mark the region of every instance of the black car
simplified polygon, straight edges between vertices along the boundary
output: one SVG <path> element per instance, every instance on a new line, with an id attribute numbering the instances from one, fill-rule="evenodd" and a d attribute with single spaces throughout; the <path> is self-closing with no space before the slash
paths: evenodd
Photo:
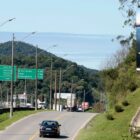
<path id="1" fill-rule="evenodd" d="M 41 137 L 48 136 L 55 136 L 59 137 L 60 135 L 60 126 L 61 126 L 57 121 L 49 120 L 45 120 L 41 122 L 43 123 L 40 124 L 39 136 Z"/>

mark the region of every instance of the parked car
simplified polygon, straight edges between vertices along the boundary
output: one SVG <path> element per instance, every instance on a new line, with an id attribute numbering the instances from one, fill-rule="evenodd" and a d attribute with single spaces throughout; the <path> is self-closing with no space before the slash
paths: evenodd
<path id="1" fill-rule="evenodd" d="M 57 121 L 49 120 L 45 120 L 41 122 L 39 131 L 39 135 L 40 137 L 49 136 L 55 136 L 59 137 L 60 135 L 60 126 L 61 126 Z"/>

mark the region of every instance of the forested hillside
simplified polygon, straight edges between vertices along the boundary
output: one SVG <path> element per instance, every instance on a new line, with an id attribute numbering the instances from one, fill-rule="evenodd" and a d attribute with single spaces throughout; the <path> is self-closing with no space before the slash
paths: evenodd
<path id="1" fill-rule="evenodd" d="M 55 73 L 57 73 L 57 92 L 59 91 L 59 87 L 60 67 L 63 73 L 62 77 L 62 81 L 61 92 L 71 92 L 71 86 L 74 93 L 75 93 L 80 103 L 83 99 L 84 89 L 86 92 L 86 101 L 89 101 L 91 105 L 92 104 L 94 103 L 94 90 L 92 89 L 98 89 L 100 83 L 100 78 L 97 70 L 94 70 L 88 69 L 82 66 L 80 66 L 73 62 L 65 60 L 52 54 L 38 48 L 38 68 L 44 69 L 44 79 L 38 81 L 38 94 L 39 98 L 43 100 L 47 98 L 48 101 L 49 99 L 50 86 L 51 58 L 52 60 L 52 93 L 54 93 L 55 84 Z M 14 65 L 21 68 L 35 68 L 35 61 L 36 47 L 30 44 L 22 42 L 15 42 L 14 45 Z M 12 42 L 8 42 L 4 43 L 0 43 L 0 64 L 3 65 L 11 65 L 11 50 Z M 14 88 L 15 94 L 20 94 L 24 92 L 25 88 L 25 80 L 16 80 Z M 30 95 L 34 95 L 35 85 L 35 81 L 33 80 L 26 80 L 27 87 L 27 94 Z M 11 88 L 10 87 L 10 82 L 4 82 L 3 80 L 2 85 L 2 94 L 3 98 L 6 98 L 7 89 Z"/>
<path id="2" fill-rule="evenodd" d="M 119 53 L 116 53 L 115 58 L 115 62 L 111 62 L 114 63 L 117 61 L 116 66 L 112 67 L 112 66 L 105 69 L 102 72 L 101 71 L 104 82 L 104 86 L 106 93 L 107 96 L 109 100 L 108 100 L 110 107 L 111 107 L 119 103 L 124 100 L 128 94 L 136 90 L 140 85 L 139 78 L 140 73 L 136 72 L 136 42 L 134 39 L 133 42 L 130 47 L 127 48 L 127 52 L 122 49 L 127 46 L 123 46 Z"/>
<path id="3" fill-rule="evenodd" d="M 136 10 L 139 6 L 139 4 L 138 0 L 134 0 L 130 1 L 126 0 L 119 0 L 120 4 L 119 11 L 126 17 L 124 21 L 123 27 L 128 27 L 132 30 L 130 30 L 130 34 L 126 37 L 126 36 L 119 35 L 117 38 L 117 39 L 120 43 L 122 45 L 122 49 L 117 52 L 116 53 L 107 63 L 109 65 L 100 73 L 102 73 L 102 77 L 104 81 L 104 87 L 106 94 L 106 98 L 107 96 L 108 100 L 110 106 L 115 106 L 113 105 L 117 104 L 123 100 L 125 100 L 126 96 L 130 93 L 134 91 L 139 87 L 140 87 L 140 74 L 136 69 L 136 34 L 135 30 L 136 20 Z"/>

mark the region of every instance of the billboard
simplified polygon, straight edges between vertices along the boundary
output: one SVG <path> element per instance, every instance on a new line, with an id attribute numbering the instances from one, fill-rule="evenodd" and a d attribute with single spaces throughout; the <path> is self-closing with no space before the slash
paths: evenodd
<path id="1" fill-rule="evenodd" d="M 140 71 L 140 8 L 138 8 L 136 15 L 136 70 L 139 71 Z"/>

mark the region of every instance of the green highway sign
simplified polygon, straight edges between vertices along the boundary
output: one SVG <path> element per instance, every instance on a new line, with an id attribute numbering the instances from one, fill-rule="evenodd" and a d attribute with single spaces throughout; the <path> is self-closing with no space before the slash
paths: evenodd
<path id="1" fill-rule="evenodd" d="M 44 70 L 45 69 L 38 69 L 38 76 L 37 74 L 38 77 L 37 78 L 41 80 L 42 78 L 43 80 Z"/>
<path id="2" fill-rule="evenodd" d="M 12 66 L 8 65 L 0 65 L 0 81 L 11 81 L 12 79 Z M 16 81 L 16 66 L 14 66 L 14 74 L 13 72 L 14 75 L 13 80 Z"/>
<path id="3" fill-rule="evenodd" d="M 36 78 L 36 69 L 32 69 L 22 68 L 18 68 L 18 79 L 28 79 L 35 80 Z M 44 70 L 42 69 L 37 69 L 38 73 L 37 71 L 37 79 L 42 80 L 43 78 Z"/>

